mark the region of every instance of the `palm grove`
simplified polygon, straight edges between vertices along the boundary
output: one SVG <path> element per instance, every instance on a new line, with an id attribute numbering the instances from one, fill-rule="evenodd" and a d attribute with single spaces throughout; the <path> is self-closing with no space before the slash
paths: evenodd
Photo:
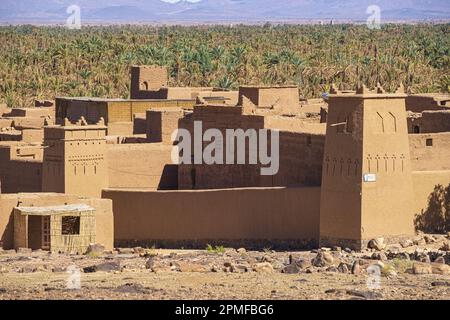
<path id="1" fill-rule="evenodd" d="M 86 27 L 79 30 L 68 30 L 62 27 L 36 27 L 32 26 L 0 27 L 0 40 L 2 44 L 0 59 L 0 102 L 6 102 L 8 106 L 25 107 L 30 106 L 35 98 L 44 99 L 60 95 L 128 98 L 129 94 L 129 66 L 135 64 L 154 64 L 168 66 L 171 74 L 170 84 L 177 86 L 211 86 L 234 90 L 241 84 L 296 84 L 302 97 L 317 97 L 328 90 L 332 82 L 344 88 L 352 88 L 359 81 L 373 87 L 378 81 L 388 90 L 394 90 L 401 80 L 409 92 L 449 92 L 450 86 L 449 66 L 450 24 L 425 25 L 388 25 L 379 30 L 371 30 L 364 26 L 345 25 L 323 26 L 266 25 L 262 26 L 202 26 L 190 27 L 174 26 L 168 27 L 134 26 Z"/>

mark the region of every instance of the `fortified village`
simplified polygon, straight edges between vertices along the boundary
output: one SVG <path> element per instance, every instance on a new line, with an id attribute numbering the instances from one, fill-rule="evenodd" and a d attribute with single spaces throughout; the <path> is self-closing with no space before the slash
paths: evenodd
<path id="1" fill-rule="evenodd" d="M 151 246 L 166 247 L 203 247 L 207 244 L 251 247 L 312 248 L 337 245 L 358 250 L 367 247 L 370 240 L 383 237 L 386 242 L 415 237 L 415 217 L 427 211 L 429 198 L 437 185 L 448 186 L 450 181 L 450 97 L 437 94 L 405 94 L 402 86 L 394 93 L 388 93 L 379 85 L 371 91 L 362 85 L 354 91 L 341 91 L 333 86 L 325 99 L 300 99 L 297 87 L 240 86 L 239 91 L 223 91 L 215 88 L 169 87 L 167 68 L 154 66 L 133 66 L 131 72 L 131 99 L 114 99 L 59 97 L 54 101 L 36 101 L 36 108 L 9 108 L 0 105 L 0 247 L 7 249 L 29 248 L 69 253 L 85 253 L 91 244 L 102 244 L 107 251 L 117 247 Z M 173 131 L 182 128 L 192 132 L 196 121 L 201 121 L 203 131 L 213 128 L 223 132 L 228 129 L 279 131 L 279 167 L 276 175 L 260 175 L 261 164 L 236 164 L 172 163 Z"/>

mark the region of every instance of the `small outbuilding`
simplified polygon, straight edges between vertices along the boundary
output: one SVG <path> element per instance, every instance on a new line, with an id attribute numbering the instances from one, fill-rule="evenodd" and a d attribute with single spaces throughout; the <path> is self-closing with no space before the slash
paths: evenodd
<path id="1" fill-rule="evenodd" d="M 96 237 L 95 233 L 96 227 L 95 209 L 85 204 L 72 204 L 68 205 L 39 207 L 14 207 L 14 245 L 16 249 L 21 248 L 30 248 L 34 250 L 40 249 L 52 252 L 69 253 L 85 253 L 90 243 L 96 243 Z"/>

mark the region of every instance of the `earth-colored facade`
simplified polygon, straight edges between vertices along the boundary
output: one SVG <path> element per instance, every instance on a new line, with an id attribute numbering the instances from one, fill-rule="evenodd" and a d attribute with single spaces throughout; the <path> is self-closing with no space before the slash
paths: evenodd
<path id="1" fill-rule="evenodd" d="M 239 92 L 222 91 L 214 88 L 172 88 L 168 86 L 166 68 L 134 66 L 131 73 L 131 99 L 57 98 L 55 103 L 38 104 L 33 110 L 0 108 L 0 177 L 1 185 L 0 208 L 0 235 L 4 249 L 16 247 L 13 240 L 34 235 L 22 228 L 31 222 L 14 223 L 14 219 L 32 215 L 27 207 L 41 207 L 43 212 L 52 212 L 51 206 L 90 204 L 95 222 L 95 241 L 109 248 L 115 245 L 149 245 L 196 247 L 211 243 L 255 246 L 306 247 L 337 245 L 360 249 L 372 238 L 396 239 L 414 234 L 414 217 L 427 211 L 428 199 L 436 185 L 450 185 L 450 137 L 448 97 L 407 95 L 400 89 L 394 93 L 385 93 L 381 86 L 372 91 L 362 86 L 354 92 L 340 92 L 334 88 L 326 99 L 300 100 L 297 87 L 241 87 Z M 202 136 L 207 129 L 217 129 L 221 132 L 231 129 L 279 131 L 279 170 L 274 176 L 260 175 L 261 164 L 177 164 L 172 162 L 174 129 L 185 129 L 194 134 L 195 121 L 203 123 Z M 19 241 L 20 245 L 31 246 L 29 241 Z M 246 155 L 251 151 L 245 144 Z"/>

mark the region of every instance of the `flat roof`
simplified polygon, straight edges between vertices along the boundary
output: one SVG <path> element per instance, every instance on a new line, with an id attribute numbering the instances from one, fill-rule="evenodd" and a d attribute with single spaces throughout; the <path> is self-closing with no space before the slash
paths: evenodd
<path id="1" fill-rule="evenodd" d="M 106 130 L 107 128 L 107 126 L 101 125 L 91 124 L 93 125 L 87 124 L 89 125 L 75 125 L 71 124 L 71 125 L 64 126 L 60 125 L 53 125 L 45 126 L 44 129 L 48 128 L 62 130 L 68 131 L 73 130 L 93 130 L 102 129 Z"/>
<path id="2" fill-rule="evenodd" d="M 298 88 L 298 86 L 294 85 L 288 85 L 270 86 L 252 85 L 246 85 L 244 86 L 240 86 L 240 88 L 244 88 L 261 89 L 273 89 L 290 88 Z"/>
<path id="3" fill-rule="evenodd" d="M 382 94 L 376 93 L 365 93 L 361 94 L 349 93 L 342 93 L 338 94 L 329 94 L 328 98 L 349 98 L 370 99 L 389 99 L 402 98 L 406 98 L 408 95 L 405 93 L 380 93 Z"/>
<path id="4" fill-rule="evenodd" d="M 35 143 L 20 141 L 0 141 L 0 147 L 9 147 L 13 146 L 30 147 L 39 147 L 42 145 L 39 143 Z"/>
<path id="5" fill-rule="evenodd" d="M 87 97 L 56 97 L 56 99 L 70 100 L 74 101 L 95 102 L 154 102 L 175 101 L 187 101 L 191 102 L 197 100 L 195 99 L 133 99 L 111 98 L 107 98 Z"/>
<path id="6" fill-rule="evenodd" d="M 410 94 L 409 97 L 420 97 L 433 98 L 439 100 L 450 100 L 450 95 L 442 93 L 420 93 L 418 94 Z"/>
<path id="7" fill-rule="evenodd" d="M 49 206 L 41 207 L 15 207 L 14 209 L 23 215 L 52 215 L 59 214 L 78 213 L 88 211 L 95 211 L 95 209 L 85 204 L 72 204 L 70 205 Z"/>

